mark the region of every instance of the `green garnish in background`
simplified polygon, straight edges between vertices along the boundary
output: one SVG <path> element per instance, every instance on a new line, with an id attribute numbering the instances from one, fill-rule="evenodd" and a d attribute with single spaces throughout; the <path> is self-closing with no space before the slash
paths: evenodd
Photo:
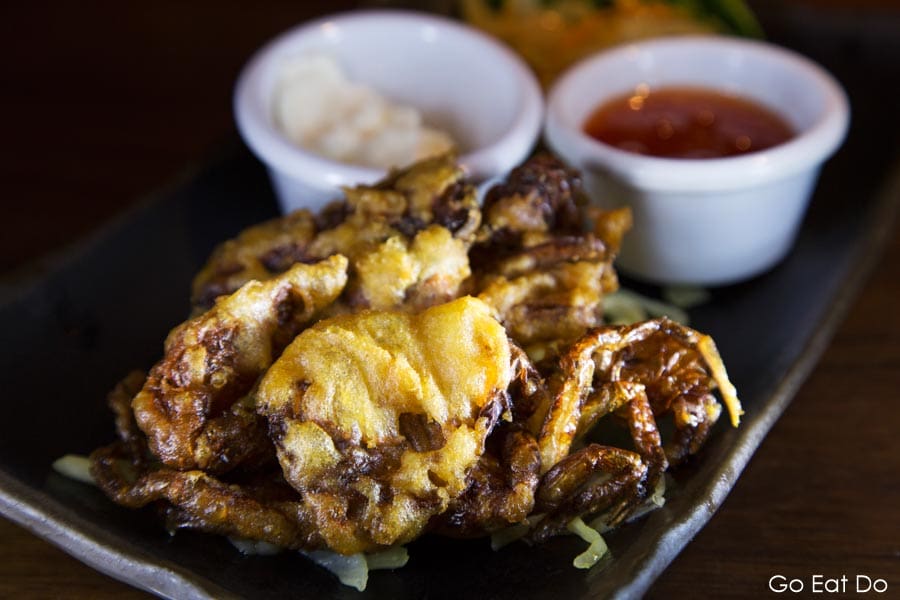
<path id="1" fill-rule="evenodd" d="M 743 0 L 643 0 L 648 3 L 663 3 L 682 8 L 695 17 L 702 20 L 712 20 L 721 26 L 725 31 L 742 36 L 760 38 L 764 36 L 762 28 L 752 11 Z M 615 8 L 616 0 L 585 0 L 596 9 L 601 10 Z M 486 4 L 496 11 L 504 5 L 504 0 L 486 0 Z M 539 0 L 538 4 L 547 7 L 551 7 L 556 4 L 556 0 Z"/>
<path id="2" fill-rule="evenodd" d="M 742 36 L 759 38 L 764 37 L 763 31 L 754 14 L 743 0 L 666 0 L 668 4 L 682 7 L 697 17 L 716 20 L 730 32 Z"/>

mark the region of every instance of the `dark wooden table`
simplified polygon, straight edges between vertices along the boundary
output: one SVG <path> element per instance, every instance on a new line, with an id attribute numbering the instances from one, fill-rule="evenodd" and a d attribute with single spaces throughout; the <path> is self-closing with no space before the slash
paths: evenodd
<path id="1" fill-rule="evenodd" d="M 0 10 L 0 21 L 5 24 L 0 61 L 5 152 L 0 167 L 0 277 L 13 280 L 22 266 L 75 240 L 235 136 L 230 107 L 231 88 L 241 64 L 265 39 L 325 8 L 334 10 L 354 3 L 195 1 L 156 0 L 152 2 L 8 2 Z M 900 300 L 900 236 L 893 234 L 886 251 L 815 370 L 758 451 L 721 509 L 656 582 L 650 597 L 765 597 L 771 577 L 802 578 L 809 592 L 813 575 L 848 579 L 848 596 L 858 575 L 886 579 L 890 598 L 900 595 Z M 10 522 L 0 518 L 0 598 L 140 598 L 148 595 L 92 570 Z M 865 2 L 867 9 L 882 10 L 891 2 Z M 889 123 L 887 133 L 896 134 L 898 127 Z M 829 11 L 840 3 L 825 2 Z"/>

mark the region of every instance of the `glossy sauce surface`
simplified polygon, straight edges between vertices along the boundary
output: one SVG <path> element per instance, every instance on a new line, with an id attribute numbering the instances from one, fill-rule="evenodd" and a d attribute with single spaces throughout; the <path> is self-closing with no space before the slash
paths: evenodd
<path id="1" fill-rule="evenodd" d="M 626 151 L 667 158 L 716 158 L 740 155 L 758 151 L 783 143 L 793 137 L 794 131 L 781 116 L 754 101 L 704 88 L 692 87 L 667 87 L 651 90 L 647 85 L 640 85 L 631 93 L 603 103 L 589 116 L 584 125 L 585 132 L 597 140 Z"/>

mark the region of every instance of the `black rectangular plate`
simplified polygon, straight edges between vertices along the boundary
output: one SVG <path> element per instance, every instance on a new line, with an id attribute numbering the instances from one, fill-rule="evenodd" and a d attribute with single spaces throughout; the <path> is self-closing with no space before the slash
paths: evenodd
<path id="1" fill-rule="evenodd" d="M 64 453 L 85 453 L 113 439 L 112 417 L 105 407 L 105 394 L 130 368 L 150 366 L 160 355 L 165 333 L 187 315 L 189 282 L 214 245 L 246 226 L 277 213 L 263 169 L 242 149 L 233 149 L 177 186 L 150 199 L 59 260 L 54 267 L 27 285 L 0 286 L 0 328 L 2 332 L 4 417 L 0 422 L 0 511 L 98 569 L 141 588 L 176 598 L 317 598 L 325 596 L 356 598 L 517 598 L 639 596 L 717 509 L 751 456 L 815 362 L 892 230 L 899 186 L 891 180 L 897 139 L 883 133 L 881 118 L 892 109 L 886 102 L 898 97 L 898 30 L 879 21 L 871 23 L 879 35 L 864 36 L 865 20 L 785 12 L 765 23 L 774 39 L 798 49 L 829 67 L 848 89 L 855 116 L 846 145 L 825 169 L 794 250 L 780 266 L 750 282 L 715 290 L 711 302 L 691 312 L 693 326 L 714 336 L 744 403 L 746 415 L 740 430 L 720 424 L 694 466 L 678 471 L 666 507 L 607 536 L 614 558 L 587 572 L 574 569 L 570 562 L 584 544 L 568 537 L 532 549 L 518 543 L 494 554 L 485 540 L 463 542 L 430 537 L 411 544 L 409 566 L 398 571 L 372 573 L 367 591 L 360 595 L 299 556 L 244 557 L 221 538 L 188 532 L 169 537 L 151 514 L 116 507 L 97 490 L 53 473 L 49 465 Z"/>

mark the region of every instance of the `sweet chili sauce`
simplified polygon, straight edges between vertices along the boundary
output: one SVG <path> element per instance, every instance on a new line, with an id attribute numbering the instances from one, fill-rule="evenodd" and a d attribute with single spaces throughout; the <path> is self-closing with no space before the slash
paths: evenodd
<path id="1" fill-rule="evenodd" d="M 638 85 L 634 92 L 603 103 L 589 116 L 584 126 L 585 132 L 593 138 L 623 150 L 665 158 L 715 158 L 739 155 L 762 150 L 789 140 L 795 134 L 783 118 L 755 101 L 699 87 L 667 87 L 651 90 L 647 85 Z"/>

